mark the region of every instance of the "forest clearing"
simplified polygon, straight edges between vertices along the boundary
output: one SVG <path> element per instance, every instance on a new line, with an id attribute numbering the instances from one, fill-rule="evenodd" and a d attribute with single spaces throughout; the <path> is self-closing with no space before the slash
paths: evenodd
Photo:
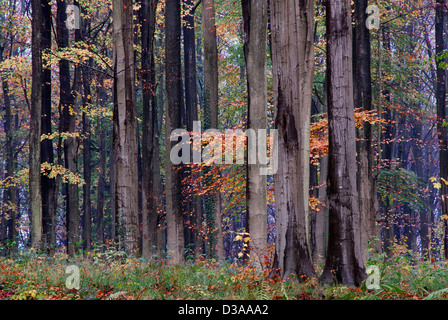
<path id="1" fill-rule="evenodd" d="M 448 298 L 448 117 L 447 113 L 448 27 L 448 3 L 444 0 L 80 0 L 0 0 L 0 300 L 428 300 Z"/>

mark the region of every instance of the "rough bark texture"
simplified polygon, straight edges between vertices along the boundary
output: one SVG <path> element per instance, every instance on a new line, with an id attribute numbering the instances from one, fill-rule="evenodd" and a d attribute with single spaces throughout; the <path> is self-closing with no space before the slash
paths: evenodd
<path id="1" fill-rule="evenodd" d="M 115 199 L 114 207 L 115 217 L 118 221 L 118 227 L 117 234 L 121 248 L 131 255 L 137 255 L 139 247 L 138 237 L 139 233 L 138 218 L 138 187 L 137 154 L 136 124 L 135 111 L 135 87 L 133 38 L 133 0 L 113 0 L 113 9 L 114 49 L 114 87 L 113 140 Z"/>
<path id="2" fill-rule="evenodd" d="M 180 114 L 182 95 L 181 62 L 181 47 L 180 43 L 181 31 L 181 8 L 179 0 L 166 0 L 165 22 L 166 34 L 165 42 L 166 84 L 166 161 L 166 212 L 167 234 L 167 254 L 171 263 L 176 264 L 183 264 L 185 260 L 184 255 L 184 227 L 182 210 L 181 179 L 180 171 L 171 163 L 170 158 L 171 147 L 177 142 L 170 141 L 170 136 L 172 131 L 181 127 L 181 114 Z"/>
<path id="3" fill-rule="evenodd" d="M 242 0 L 245 39 L 244 48 L 246 63 L 247 82 L 248 92 L 248 120 L 247 127 L 256 131 L 267 128 L 267 94 L 266 71 L 267 23 L 267 0 Z M 255 254 L 251 254 L 253 259 L 257 259 L 261 252 L 267 246 L 267 182 L 266 175 L 260 175 L 260 169 L 261 165 L 258 160 L 257 164 L 247 164 L 246 218 L 246 232 L 250 233 L 252 241 L 251 246 Z M 257 146 L 262 149 L 265 146 Z"/>
<path id="4" fill-rule="evenodd" d="M 299 276 L 303 275 L 310 276 L 314 275 L 309 246 L 309 153 L 311 98 L 314 67 L 314 43 L 313 32 L 314 16 L 313 12 L 314 1 L 308 0 L 293 0 L 289 1 L 279 0 L 271 0 L 272 57 L 273 63 L 275 119 L 275 126 L 278 130 L 278 170 L 275 176 L 276 216 L 276 248 L 274 260 L 274 268 L 281 268 L 283 277 L 293 274 Z"/>
<path id="5" fill-rule="evenodd" d="M 378 216 L 378 202 L 376 194 L 376 184 L 374 172 L 374 155 L 372 141 L 372 124 L 365 122 L 358 130 L 357 154 L 358 158 L 357 182 L 358 186 L 360 213 L 360 239 L 361 251 L 363 255 L 363 263 L 365 263 L 367 250 L 369 242 L 375 238 L 379 239 L 380 233 L 377 226 Z M 354 102 L 355 108 L 361 108 L 367 111 L 372 110 L 372 88 L 370 68 L 371 53 L 370 40 L 370 31 L 366 26 L 368 15 L 366 11 L 368 4 L 368 0 L 359 0 L 354 3 L 355 24 L 353 41 L 354 45 L 353 50 L 354 80 Z M 376 250 L 381 251 L 380 241 L 376 241 Z"/>
<path id="6" fill-rule="evenodd" d="M 326 262 L 321 281 L 326 282 L 336 282 L 351 285 L 359 286 L 364 279 L 365 275 L 360 248 L 359 229 L 359 206 L 356 185 L 356 141 L 353 99 L 352 31 L 349 0 L 327 1 L 327 59 L 329 139 L 329 186 L 328 190 L 329 204 L 329 242 Z"/>
<path id="7" fill-rule="evenodd" d="M 158 157 L 158 150 L 154 145 L 154 137 L 157 133 L 156 105 L 155 92 L 154 48 L 155 17 L 158 0 L 143 0 L 141 9 L 142 40 L 142 72 L 143 102 L 143 126 L 142 149 L 142 217 L 143 221 L 142 226 L 142 256 L 147 257 L 154 256 L 157 252 L 157 225 L 158 219 L 157 208 L 157 204 L 154 197 L 155 195 L 154 189 L 159 187 L 154 185 L 153 172 L 153 167 L 154 157 Z"/>
<path id="8" fill-rule="evenodd" d="M 32 12 L 32 75 L 32 88 L 31 97 L 30 120 L 29 161 L 29 183 L 30 205 L 31 235 L 31 246 L 37 249 L 40 247 L 42 239 L 42 214 L 41 199 L 40 176 L 40 156 L 41 116 L 41 108 L 42 94 L 41 90 L 42 84 L 42 54 L 41 50 L 42 8 L 40 0 L 31 0 Z"/>

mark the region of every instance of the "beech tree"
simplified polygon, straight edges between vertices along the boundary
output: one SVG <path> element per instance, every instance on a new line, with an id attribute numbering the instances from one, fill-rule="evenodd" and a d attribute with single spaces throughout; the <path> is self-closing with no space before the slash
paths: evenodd
<path id="1" fill-rule="evenodd" d="M 267 0 L 242 0 L 242 5 L 245 36 L 244 53 L 245 51 L 248 94 L 248 118 L 247 127 L 258 132 L 259 129 L 267 129 L 267 91 L 266 68 L 267 26 Z M 249 233 L 252 240 L 252 246 L 255 250 L 255 255 L 265 248 L 267 244 L 267 184 L 266 175 L 262 175 L 260 171 L 260 163 L 247 165 L 246 217 L 246 232 Z"/>
<path id="2" fill-rule="evenodd" d="M 138 218 L 138 187 L 137 154 L 136 124 L 135 111 L 135 87 L 133 37 L 133 0 L 113 0 L 113 9 L 114 49 L 114 83 L 113 142 L 115 197 L 115 205 L 114 209 L 118 222 L 117 234 L 119 238 L 120 247 L 130 254 L 137 255 L 139 248 L 138 237 L 139 233 Z"/>
<path id="3" fill-rule="evenodd" d="M 181 116 L 180 112 L 182 100 L 181 57 L 181 11 L 180 0 L 167 0 L 165 11 L 165 28 L 166 32 L 165 45 L 165 61 L 166 69 L 165 79 L 166 83 L 165 87 L 166 93 L 166 143 L 166 164 L 165 168 L 166 178 L 165 186 L 166 202 L 167 247 L 167 254 L 170 261 L 175 264 L 182 264 L 185 262 L 184 251 L 184 223 L 182 211 L 181 178 L 180 171 L 171 163 L 170 156 L 172 146 L 176 143 L 170 139 L 171 132 L 176 129 L 181 128 Z"/>
<path id="4" fill-rule="evenodd" d="M 155 196 L 157 187 L 154 183 L 154 178 L 153 174 L 155 170 L 159 170 L 155 165 L 155 157 L 158 157 L 158 138 L 156 141 L 157 129 L 157 115 L 155 93 L 156 86 L 155 81 L 154 45 L 155 23 L 158 0 L 143 0 L 142 4 L 140 16 L 142 28 L 141 43 L 142 41 L 142 69 L 141 73 L 143 93 L 143 124 L 142 147 L 142 202 L 143 208 L 142 217 L 143 221 L 142 226 L 142 255 L 148 257 L 157 253 L 157 222 L 158 224 L 157 203 Z"/>
<path id="5" fill-rule="evenodd" d="M 437 63 L 436 72 L 436 83 L 435 90 L 437 109 L 437 127 L 439 143 L 439 161 L 441 185 L 441 199 L 442 213 L 446 218 L 448 215 L 448 131 L 446 123 L 447 119 L 446 106 L 446 69 L 439 64 L 444 61 L 443 59 Z M 444 31 L 446 12 L 446 4 L 445 0 L 436 0 L 435 31 L 436 49 L 435 47 L 436 57 L 440 57 L 445 48 L 445 42 Z M 445 259 L 448 259 L 448 220 L 444 219 L 444 250 Z"/>
<path id="6" fill-rule="evenodd" d="M 329 184 L 328 191 L 329 213 L 329 241 L 326 262 L 321 278 L 322 282 L 332 282 L 336 281 L 343 284 L 359 286 L 366 276 L 362 260 L 359 233 L 359 206 L 356 181 L 356 137 L 354 115 L 353 88 L 352 39 L 351 12 L 350 0 L 334 0 L 326 2 L 327 50 L 328 104 L 329 144 Z"/>
<path id="7" fill-rule="evenodd" d="M 315 275 L 309 245 L 309 175 L 311 95 L 312 91 L 314 63 L 314 40 L 313 36 L 314 16 L 314 1 L 290 0 L 292 1 L 271 0 L 272 59 L 274 86 L 275 127 L 278 131 L 278 170 L 275 175 L 276 215 L 276 242 L 274 262 L 274 268 L 280 268 L 283 277 L 294 275 L 311 277 Z"/>
<path id="8" fill-rule="evenodd" d="M 41 129 L 42 79 L 42 52 L 41 48 L 42 30 L 42 6 L 40 0 L 31 0 L 32 14 L 32 79 L 33 79 L 31 92 L 30 115 L 29 166 L 29 192 L 30 196 L 31 246 L 37 249 L 40 247 L 42 239 L 42 199 L 40 177 L 40 153 L 41 149 L 40 144 Z"/>
<path id="9" fill-rule="evenodd" d="M 356 145 L 357 149 L 357 184 L 358 188 L 360 213 L 359 217 L 360 229 L 360 248 L 363 255 L 363 262 L 367 250 L 369 241 L 375 238 L 379 240 L 380 234 L 377 225 L 379 209 L 376 193 L 376 184 L 374 172 L 374 156 L 372 132 L 372 125 L 365 121 L 357 132 L 358 140 Z M 366 22 L 368 18 L 367 8 L 368 4 L 368 0 L 360 0 L 355 2 L 354 7 L 354 12 L 355 26 L 353 30 L 353 57 L 354 97 L 354 104 L 357 108 L 361 108 L 366 111 L 372 111 L 371 56 L 370 30 L 366 26 Z M 378 240 L 375 245 L 377 250 L 380 251 L 380 243 Z"/>

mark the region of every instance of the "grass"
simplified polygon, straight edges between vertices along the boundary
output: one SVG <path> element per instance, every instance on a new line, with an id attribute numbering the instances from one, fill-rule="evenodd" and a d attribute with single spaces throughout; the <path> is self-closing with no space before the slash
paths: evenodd
<path id="1" fill-rule="evenodd" d="M 321 285 L 315 278 L 303 281 L 293 278 L 283 281 L 277 276 L 269 277 L 270 269 L 265 270 L 203 260 L 183 266 L 167 265 L 161 260 L 148 261 L 128 258 L 120 251 L 97 252 L 70 261 L 65 254 L 57 254 L 51 257 L 31 251 L 12 259 L 0 259 L 0 299 L 37 300 L 97 300 L 114 299 L 121 300 L 148 299 L 152 300 L 171 299 L 216 300 L 314 300 L 320 299 L 343 300 L 372 300 L 386 299 L 397 300 L 448 299 L 448 271 L 446 262 L 433 263 L 420 261 L 418 262 L 401 247 L 396 247 L 395 254 L 385 262 L 384 256 L 370 256 L 368 264 L 377 265 L 381 273 L 380 288 L 373 290 L 367 290 L 365 284 L 359 288 L 339 285 Z M 71 275 L 65 273 L 67 266 L 74 264 L 80 268 L 80 290 L 66 288 L 66 280 Z"/>

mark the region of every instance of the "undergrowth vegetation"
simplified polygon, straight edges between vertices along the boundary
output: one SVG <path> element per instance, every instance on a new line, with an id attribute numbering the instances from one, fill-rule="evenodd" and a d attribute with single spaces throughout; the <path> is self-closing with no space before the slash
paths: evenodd
<path id="1" fill-rule="evenodd" d="M 63 300 L 70 299 L 95 300 L 165 299 L 226 300 L 300 299 L 304 300 L 329 299 L 448 299 L 448 266 L 446 262 L 417 261 L 404 246 L 395 246 L 394 255 L 387 259 L 384 255 L 370 254 L 367 265 L 376 265 L 380 271 L 380 288 L 373 290 L 367 290 L 365 282 L 360 288 L 335 285 L 320 285 L 316 279 L 298 279 L 294 277 L 286 280 L 281 280 L 275 272 L 266 267 L 260 269 L 210 260 L 191 262 L 184 266 L 168 265 L 162 260 L 147 261 L 143 259 L 128 258 L 123 252 L 115 250 L 92 253 L 76 259 L 68 259 L 65 254 L 56 254 L 52 257 L 33 251 L 24 253 L 12 259 L 0 258 L 0 299 L 37 300 Z M 66 281 L 69 275 L 65 272 L 68 265 L 77 265 L 80 272 L 80 290 L 66 288 Z"/>

